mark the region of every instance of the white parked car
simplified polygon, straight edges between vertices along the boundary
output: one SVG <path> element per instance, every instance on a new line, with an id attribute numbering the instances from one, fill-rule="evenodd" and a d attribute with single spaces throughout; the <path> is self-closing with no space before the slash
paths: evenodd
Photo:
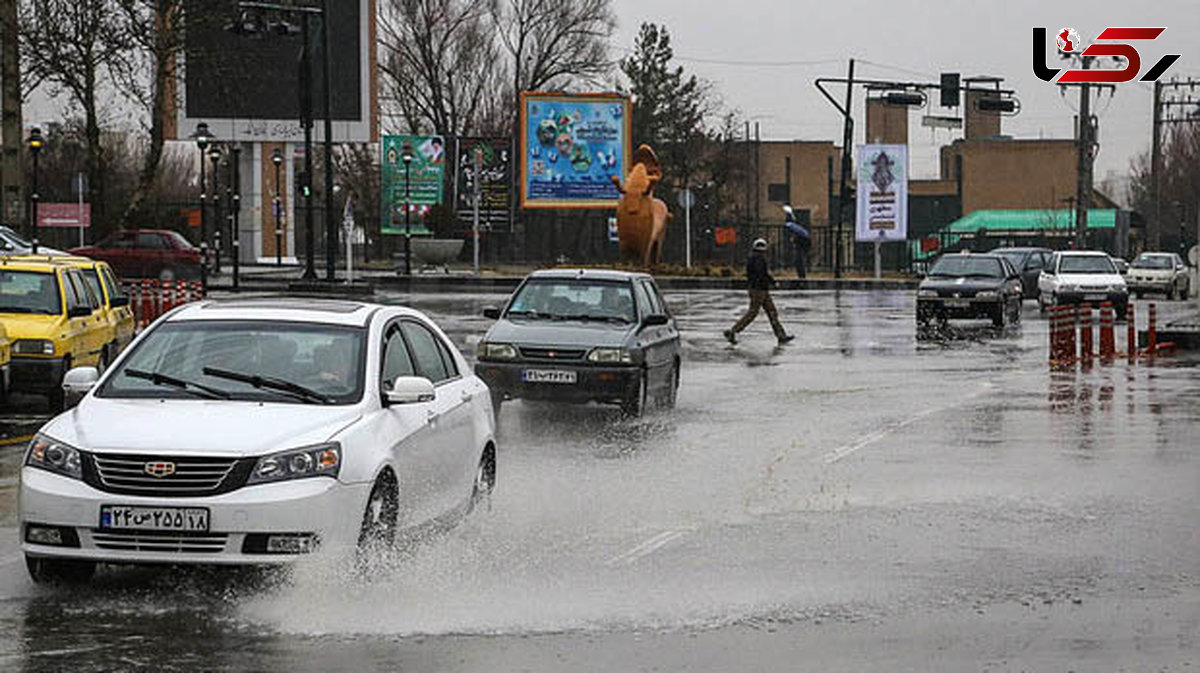
<path id="1" fill-rule="evenodd" d="M 441 330 L 420 312 L 404 308 L 335 301 L 248 300 L 222 303 L 203 302 L 179 308 L 154 324 L 100 377 L 94 368 L 76 368 L 66 375 L 67 397 L 84 395 L 78 406 L 45 425 L 29 446 L 20 475 L 20 531 L 28 568 L 35 581 L 85 581 L 99 563 L 272 564 L 290 561 L 318 549 L 353 549 L 391 542 L 399 529 L 456 521 L 491 491 L 496 475 L 494 420 L 488 389 Z"/>
<path id="2" fill-rule="evenodd" d="M 1139 298 L 1148 293 L 1162 293 L 1172 300 L 1188 298 L 1190 290 L 1190 278 L 1189 269 L 1178 254 L 1170 253 L 1142 253 L 1133 263 L 1127 276 L 1127 282 L 1131 291 Z"/>
<path id="3" fill-rule="evenodd" d="M 1111 258 L 1103 252 L 1077 251 L 1063 251 L 1055 253 L 1041 274 L 1038 281 L 1040 307 L 1045 311 L 1049 306 L 1087 303 L 1096 309 L 1104 302 L 1112 302 L 1119 320 L 1123 320 L 1127 312 L 1129 293 L 1125 281 Z"/>

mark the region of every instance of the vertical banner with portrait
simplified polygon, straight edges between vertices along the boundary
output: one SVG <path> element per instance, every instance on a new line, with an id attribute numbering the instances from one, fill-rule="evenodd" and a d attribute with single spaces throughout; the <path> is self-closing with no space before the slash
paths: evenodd
<path id="1" fill-rule="evenodd" d="M 511 142 L 510 138 L 460 138 L 456 141 L 455 164 L 455 188 L 454 203 L 460 221 L 469 225 L 473 222 L 475 185 L 475 154 L 479 153 L 481 162 L 479 174 L 480 206 L 480 221 L 483 228 L 490 231 L 505 231 L 509 229 L 510 211 L 510 196 L 512 181 Z"/>
<path id="2" fill-rule="evenodd" d="M 409 205 L 409 216 L 412 233 L 429 233 L 424 226 L 424 217 L 432 206 L 442 203 L 447 150 L 445 140 L 440 136 L 389 135 L 382 138 L 381 194 L 383 199 L 381 231 L 385 234 L 405 234 L 405 205 Z M 407 151 L 412 160 L 406 165 L 403 159 Z"/>
<path id="3" fill-rule="evenodd" d="M 907 239 L 909 161 L 907 145 L 890 145 L 872 144 L 858 146 L 857 176 L 856 240 L 860 242 L 874 242 L 903 241 Z"/>
<path id="4" fill-rule="evenodd" d="M 611 178 L 628 172 L 631 153 L 631 111 L 629 98 L 614 94 L 551 94 L 523 92 L 521 96 L 519 148 L 522 154 L 520 158 L 520 204 L 522 208 L 582 208 L 611 209 L 617 206 L 619 194 Z"/>

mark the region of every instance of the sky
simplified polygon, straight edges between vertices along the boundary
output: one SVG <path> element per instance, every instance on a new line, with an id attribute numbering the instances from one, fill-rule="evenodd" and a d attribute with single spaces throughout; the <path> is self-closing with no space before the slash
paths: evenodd
<path id="1" fill-rule="evenodd" d="M 686 69 L 712 82 L 726 106 L 759 123 L 763 139 L 841 140 L 841 116 L 814 87 L 816 77 L 845 77 L 849 58 L 856 58 L 856 77 L 936 82 L 941 72 L 1004 77 L 1006 87 L 1016 90 L 1022 106 L 1020 114 L 1003 120 L 1003 133 L 1019 138 L 1072 138 L 1079 93 L 1072 89 L 1064 99 L 1058 86 L 1038 80 L 1031 68 L 1032 27 L 1043 25 L 1051 36 L 1067 26 L 1075 29 L 1086 44 L 1108 26 L 1168 28 L 1156 41 L 1137 43 L 1144 73 L 1165 53 L 1183 55 L 1164 77 L 1200 76 L 1200 7 L 1198 0 L 1156 0 L 1152 2 L 1013 0 L 982 2 L 974 0 L 836 0 L 829 2 L 790 0 L 613 0 L 619 23 L 613 46 L 617 56 L 627 53 L 642 21 L 667 25 L 676 57 Z M 1151 134 L 1152 86 L 1136 82 L 1118 85 L 1114 95 L 1092 100 L 1100 125 L 1095 175 L 1098 182 L 1110 174 L 1127 177 L 1131 158 L 1149 148 Z M 947 130 L 933 131 L 920 125 L 922 114 L 956 114 L 933 103 L 933 111 L 913 110 L 909 136 L 914 178 L 937 177 L 937 148 L 959 136 Z M 861 87 L 855 91 L 856 141 L 861 143 L 865 120 Z M 1054 46 L 1047 45 L 1047 59 L 1057 68 Z"/>
<path id="2" fill-rule="evenodd" d="M 1183 55 L 1164 77 L 1200 76 L 1200 0 L 1155 0 L 1151 2 L 1019 0 L 980 2 L 973 0 L 834 0 L 830 2 L 791 0 L 612 0 L 619 26 L 611 42 L 614 59 L 628 53 L 642 21 L 667 25 L 678 62 L 690 71 L 712 82 L 726 107 L 759 124 L 763 140 L 832 140 L 841 144 L 841 116 L 814 87 L 816 77 L 845 77 L 848 58 L 856 58 L 856 77 L 936 82 L 941 72 L 1005 77 L 1005 86 L 1016 91 L 1023 107 L 1019 115 L 1003 120 L 1003 132 L 1018 138 L 1072 138 L 1079 93 L 1060 94 L 1060 88 L 1033 76 L 1030 53 L 1032 27 L 1045 26 L 1051 36 L 1066 27 L 1074 28 L 1086 44 L 1108 26 L 1168 28 L 1156 41 L 1138 43 L 1145 71 L 1165 53 Z M 1150 147 L 1152 87 L 1145 83 L 1118 84 L 1115 95 L 1095 99 L 1093 110 L 1099 117 L 1100 150 L 1096 160 L 1096 181 L 1127 178 L 1131 159 Z M 938 148 L 958 137 L 959 132 L 921 127 L 922 114 L 962 115 L 935 105 L 930 111 L 916 110 L 910 115 L 910 151 L 914 178 L 937 177 Z M 37 94 L 25 114 L 28 124 L 57 117 L 62 107 Z M 855 91 L 856 142 L 861 142 L 865 123 L 862 88 Z M 1047 57 L 1054 68 L 1055 49 L 1047 44 Z"/>

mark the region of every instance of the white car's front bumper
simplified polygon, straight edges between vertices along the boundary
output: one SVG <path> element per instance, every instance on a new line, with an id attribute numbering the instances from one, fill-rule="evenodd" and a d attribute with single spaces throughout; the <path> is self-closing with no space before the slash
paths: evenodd
<path id="1" fill-rule="evenodd" d="M 23 552 L 36 556 L 82 559 L 108 563 L 228 564 L 241 565 L 277 564 L 296 560 L 301 554 L 257 552 L 266 535 L 315 535 L 322 549 L 345 548 L 356 544 L 370 484 L 344 484 L 333 478 L 319 477 L 243 487 L 228 493 L 206 497 L 162 498 L 120 495 L 103 492 L 81 481 L 25 466 L 21 472 L 20 517 Z M 160 533 L 148 534 L 126 530 L 100 530 L 100 510 L 103 505 L 203 508 L 209 509 L 209 534 Z M 79 546 L 57 546 L 29 543 L 25 535 L 29 524 L 73 528 Z"/>

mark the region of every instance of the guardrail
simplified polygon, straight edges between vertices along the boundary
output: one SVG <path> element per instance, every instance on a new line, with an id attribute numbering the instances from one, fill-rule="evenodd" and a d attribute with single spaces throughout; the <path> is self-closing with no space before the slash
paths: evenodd
<path id="1" fill-rule="evenodd" d="M 200 300 L 203 296 L 202 284 L 196 281 L 143 279 L 139 280 L 123 281 L 122 286 L 125 293 L 130 299 L 130 307 L 134 314 L 137 327 L 145 327 L 167 312 L 180 305 Z"/>

